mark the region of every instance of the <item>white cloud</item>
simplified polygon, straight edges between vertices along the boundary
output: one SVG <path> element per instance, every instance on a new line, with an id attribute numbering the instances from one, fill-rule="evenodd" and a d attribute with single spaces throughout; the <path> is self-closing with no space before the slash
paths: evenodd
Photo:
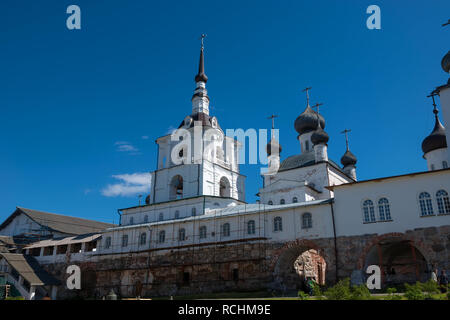
<path id="1" fill-rule="evenodd" d="M 112 177 L 120 181 L 120 182 L 113 184 L 109 184 L 101 190 L 102 195 L 109 197 L 113 197 L 122 196 L 126 197 L 140 194 L 144 195 L 150 191 L 151 177 L 149 173 L 132 173 L 134 174 L 129 174 L 113 175 Z"/>
<path id="2" fill-rule="evenodd" d="M 118 147 L 117 148 L 116 151 L 121 152 L 126 152 L 132 155 L 135 155 L 140 154 L 139 149 L 133 146 L 133 145 L 126 141 L 119 141 L 114 144 Z"/>
<path id="3" fill-rule="evenodd" d="M 149 138 L 149 136 L 145 135 L 141 137 L 143 140 L 148 140 Z"/>

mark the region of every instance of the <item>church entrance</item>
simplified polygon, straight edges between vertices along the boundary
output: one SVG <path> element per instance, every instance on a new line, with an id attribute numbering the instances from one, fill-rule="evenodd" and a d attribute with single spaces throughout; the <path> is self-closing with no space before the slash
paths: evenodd
<path id="1" fill-rule="evenodd" d="M 380 241 L 369 250 L 365 258 L 365 262 L 364 271 L 370 265 L 379 265 L 381 272 L 381 278 L 382 286 L 388 286 L 406 283 L 414 283 L 417 281 L 424 281 L 428 280 L 430 270 L 427 261 L 420 251 L 415 247 L 412 241 L 404 239 L 394 238 L 387 238 Z"/>
<path id="2" fill-rule="evenodd" d="M 302 246 L 296 246 L 284 250 L 280 255 L 274 269 L 275 288 L 284 292 L 303 290 L 303 291 L 307 291 L 306 283 L 309 279 L 313 279 L 318 285 L 325 285 L 326 278 L 325 277 L 327 264 L 319 249 L 315 248 L 310 248 Z"/>

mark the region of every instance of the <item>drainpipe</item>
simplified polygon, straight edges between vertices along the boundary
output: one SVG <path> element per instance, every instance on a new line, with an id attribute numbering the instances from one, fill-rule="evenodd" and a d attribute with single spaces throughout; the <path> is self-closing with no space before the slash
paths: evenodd
<path id="1" fill-rule="evenodd" d="M 333 228 L 334 240 L 335 266 L 335 273 L 336 283 L 338 280 L 338 256 L 337 241 L 336 232 L 335 219 L 333 203 L 334 201 L 333 199 L 330 203 L 332 218 Z"/>

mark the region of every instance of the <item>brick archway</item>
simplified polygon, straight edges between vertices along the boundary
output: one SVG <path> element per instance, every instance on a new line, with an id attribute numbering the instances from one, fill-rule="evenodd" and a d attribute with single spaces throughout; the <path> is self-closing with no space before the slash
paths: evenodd
<path id="1" fill-rule="evenodd" d="M 426 261 L 430 263 L 434 263 L 435 257 L 430 255 L 433 251 L 430 247 L 421 241 L 413 238 L 412 236 L 408 236 L 403 233 L 386 233 L 388 234 L 383 234 L 376 237 L 365 246 L 358 260 L 357 265 L 357 269 L 362 270 L 365 264 L 366 258 L 370 250 L 379 243 L 384 240 L 391 239 L 396 239 L 400 241 L 402 240 L 407 241 L 411 241 L 412 245 L 422 254 Z"/>
<path id="2" fill-rule="evenodd" d="M 279 248 L 273 251 L 269 266 L 273 276 L 273 287 L 279 290 L 305 290 L 304 286 L 305 284 L 304 280 L 311 278 L 315 279 L 319 284 L 325 284 L 328 263 L 325 258 L 324 251 L 314 241 L 303 239 L 299 239 L 285 243 L 281 248 Z"/>

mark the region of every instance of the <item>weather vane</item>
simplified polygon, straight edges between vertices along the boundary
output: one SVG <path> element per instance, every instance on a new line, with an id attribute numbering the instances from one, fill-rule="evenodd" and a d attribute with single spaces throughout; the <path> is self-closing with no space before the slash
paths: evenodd
<path id="1" fill-rule="evenodd" d="M 349 149 L 349 144 L 348 137 L 348 133 L 352 131 L 350 129 L 346 129 L 344 130 L 340 133 L 345 134 L 346 142 L 346 148 L 348 152 Z"/>

